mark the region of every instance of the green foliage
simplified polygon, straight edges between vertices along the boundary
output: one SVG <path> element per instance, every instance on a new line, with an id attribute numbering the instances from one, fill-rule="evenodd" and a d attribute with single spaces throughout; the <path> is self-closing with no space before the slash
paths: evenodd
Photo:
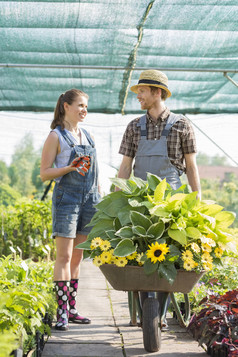
<path id="1" fill-rule="evenodd" d="M 238 283 L 238 255 L 231 254 L 223 259 L 222 265 L 214 266 L 212 270 L 204 275 L 189 294 L 189 299 L 192 311 L 197 313 L 201 310 L 200 301 L 204 298 L 210 295 L 222 295 L 231 290 L 237 289 Z M 179 293 L 175 293 L 177 301 L 183 302 L 183 295 Z"/>
<path id="2" fill-rule="evenodd" d="M 51 201 L 44 201 L 34 200 L 23 198 L 16 201 L 14 206 L 0 207 L 0 224 L 2 228 L 2 234 L 0 242 L 0 247 L 1 255 L 7 255 L 11 254 L 10 246 L 13 246 L 15 250 L 18 246 L 21 249 L 23 258 L 31 257 L 36 260 L 46 255 L 43 248 L 47 245 L 50 246 L 53 254 L 53 243 L 51 237 L 52 230 L 51 215 Z"/>
<path id="3" fill-rule="evenodd" d="M 48 262 L 40 262 L 36 263 L 31 260 L 25 261 L 19 258 L 14 261 L 11 256 L 0 259 L 0 330 L 1 334 L 0 347 L 0 351 L 5 350 L 7 351 L 6 357 L 11 352 L 18 347 L 24 346 L 24 352 L 26 353 L 28 349 L 33 347 L 35 342 L 32 338 L 38 330 L 41 334 L 45 333 L 50 334 L 50 329 L 48 325 L 45 325 L 42 318 L 47 312 L 52 320 L 55 312 L 56 304 L 53 294 L 53 284 L 52 280 L 53 270 L 53 264 Z M 8 348 L 6 345 L 8 342 Z"/>
<path id="4" fill-rule="evenodd" d="M 128 180 L 120 179 L 113 179 L 113 183 L 124 190 L 111 193 L 105 197 L 97 206 L 98 211 L 93 218 L 89 225 L 93 226 L 86 243 L 78 246 L 88 251 L 91 258 L 95 258 L 96 265 L 110 262 L 117 264 L 115 258 L 120 257 L 125 259 L 119 259 L 119 264 L 137 264 L 130 256 L 134 253 L 144 255 L 144 273 L 149 274 L 157 270 L 159 274 L 172 283 L 176 276 L 176 269 L 181 268 L 198 271 L 211 269 L 213 264 L 221 264 L 220 259 L 225 249 L 230 249 L 229 245 L 234 239 L 228 227 L 233 223 L 235 216 L 232 212 L 224 211 L 222 206 L 210 201 L 200 201 L 196 199 L 197 192 L 188 193 L 188 188 L 185 184 L 175 192 L 165 180 L 161 180 L 154 175 L 148 174 L 148 180 L 144 181 L 134 177 Z M 102 251 L 109 250 L 111 246 L 115 251 L 106 253 L 107 259 Z M 108 249 L 100 248 L 108 242 Z"/>
<path id="5" fill-rule="evenodd" d="M 34 149 L 32 136 L 28 132 L 23 138 L 17 146 L 16 145 L 15 151 L 12 157 L 12 161 L 11 166 L 14 169 L 12 170 L 14 173 L 12 183 L 14 182 L 13 187 L 19 191 L 23 196 L 27 196 L 31 195 L 34 189 L 32 182 L 32 171 L 34 163 L 37 158 L 37 154 Z"/>
<path id="6" fill-rule="evenodd" d="M 8 174 L 8 168 L 5 162 L 1 160 L 0 161 L 0 182 L 5 182 L 3 183 L 8 184 L 10 182 Z"/>
<path id="7" fill-rule="evenodd" d="M 2 205 L 7 207 L 15 204 L 16 200 L 20 198 L 20 193 L 8 185 L 4 183 L 0 183 L 0 206 Z"/>
<path id="8" fill-rule="evenodd" d="M 238 189 L 238 179 L 232 174 L 229 178 L 230 181 L 219 182 L 218 180 L 201 179 L 202 195 L 203 199 L 214 200 L 227 209 L 234 212 L 238 215 L 238 197 L 237 193 Z M 238 222 L 236 219 L 233 224 L 234 227 L 238 227 Z"/>
<path id="9" fill-rule="evenodd" d="M 225 156 L 221 156 L 217 154 L 213 156 L 210 156 L 205 153 L 199 152 L 197 156 L 197 163 L 198 165 L 211 166 L 229 166 L 229 164 L 227 159 Z"/>

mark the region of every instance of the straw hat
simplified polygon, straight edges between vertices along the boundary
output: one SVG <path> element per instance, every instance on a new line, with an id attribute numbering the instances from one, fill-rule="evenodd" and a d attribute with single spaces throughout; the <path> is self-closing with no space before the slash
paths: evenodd
<path id="1" fill-rule="evenodd" d="M 137 85 L 135 85 L 130 88 L 133 92 L 137 94 L 138 92 L 138 87 L 141 86 L 151 86 L 160 88 L 164 89 L 167 92 L 168 96 L 166 97 L 170 97 L 172 95 L 168 88 L 168 80 L 167 76 L 163 73 L 157 70 L 144 70 L 140 75 L 139 80 Z"/>

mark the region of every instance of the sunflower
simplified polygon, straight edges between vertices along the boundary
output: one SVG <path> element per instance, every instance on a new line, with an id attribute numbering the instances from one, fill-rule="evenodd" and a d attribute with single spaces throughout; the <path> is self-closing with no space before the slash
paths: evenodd
<path id="1" fill-rule="evenodd" d="M 95 249 L 101 245 L 103 241 L 100 237 L 95 237 L 97 238 L 94 238 L 91 242 L 90 248 L 93 249 Z"/>
<path id="2" fill-rule="evenodd" d="M 126 257 L 128 260 L 134 260 L 137 256 L 137 252 L 135 252 L 131 254 Z"/>
<path id="3" fill-rule="evenodd" d="M 192 259 L 193 257 L 193 253 L 189 250 L 185 250 L 182 254 L 182 258 L 184 261 L 188 261 Z"/>
<path id="4" fill-rule="evenodd" d="M 109 249 L 110 247 L 111 249 L 111 243 L 107 240 L 103 241 L 102 242 L 100 245 L 101 250 L 104 251 L 108 251 Z"/>
<path id="5" fill-rule="evenodd" d="M 103 264 L 103 262 L 100 256 L 96 256 L 93 260 L 93 264 L 94 264 L 99 267 L 99 266 Z"/>
<path id="6" fill-rule="evenodd" d="M 127 264 L 128 260 L 124 257 L 117 257 L 116 262 L 115 260 L 115 264 L 119 267 L 123 267 Z"/>
<path id="7" fill-rule="evenodd" d="M 199 253 L 200 252 L 200 248 L 198 244 L 197 243 L 193 243 L 191 244 L 191 248 L 195 253 Z"/>
<path id="8" fill-rule="evenodd" d="M 103 263 L 103 264 L 106 263 L 110 263 L 110 262 L 112 258 L 112 254 L 109 252 L 104 251 L 100 256 Z"/>
<path id="9" fill-rule="evenodd" d="M 223 249 L 219 247 L 216 247 L 214 251 L 215 254 L 217 258 L 221 258 L 221 257 L 223 253 Z"/>
<path id="10" fill-rule="evenodd" d="M 184 261 L 184 262 L 183 266 L 185 270 L 190 271 L 196 267 L 196 262 L 192 259 L 191 259 Z"/>
<path id="11" fill-rule="evenodd" d="M 169 248 L 166 243 L 160 244 L 157 242 L 150 244 L 149 247 L 150 249 L 146 251 L 147 257 L 151 259 L 151 262 L 155 264 L 158 260 L 160 262 L 164 260 L 165 260 L 165 255 L 169 252 Z"/>

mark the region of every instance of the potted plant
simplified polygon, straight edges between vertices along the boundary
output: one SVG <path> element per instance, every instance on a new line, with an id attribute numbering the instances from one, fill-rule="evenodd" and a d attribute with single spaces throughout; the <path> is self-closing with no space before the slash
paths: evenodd
<path id="1" fill-rule="evenodd" d="M 89 225 L 93 227 L 86 241 L 77 247 L 85 249 L 84 256 L 92 258 L 94 264 L 102 269 L 108 266 L 108 271 L 118 268 L 136 267 L 147 276 L 153 275 L 165 280 L 171 285 L 175 283 L 179 272 L 199 273 L 209 271 L 216 265 L 222 264 L 221 258 L 226 255 L 228 250 L 235 247 L 234 240 L 229 227 L 235 219 L 235 214 L 227 211 L 213 201 L 199 201 L 196 192 L 189 193 L 188 186 L 184 185 L 174 192 L 167 182 L 152 174 L 147 174 L 147 181 L 134 177 L 127 179 L 112 179 L 114 185 L 120 188 L 120 191 L 109 193 L 97 206 L 97 211 Z M 121 275 L 123 270 L 121 269 L 119 274 Z"/>

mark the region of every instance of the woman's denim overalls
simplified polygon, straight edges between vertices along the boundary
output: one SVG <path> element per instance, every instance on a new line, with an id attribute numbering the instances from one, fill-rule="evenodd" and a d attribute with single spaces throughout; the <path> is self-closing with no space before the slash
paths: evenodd
<path id="1" fill-rule="evenodd" d="M 89 156 L 91 165 L 88 172 L 84 176 L 80 175 L 77 171 L 73 171 L 63 176 L 59 182 L 55 184 L 52 200 L 53 232 L 53 237 L 58 236 L 72 238 L 76 238 L 76 233 L 87 235 L 90 231 L 92 227 L 85 227 L 90 221 L 96 211 L 95 204 L 99 203 L 100 199 L 100 196 L 98 192 L 98 169 L 95 146 L 94 142 L 86 130 L 82 129 L 90 145 L 75 145 L 65 130 L 62 130 L 59 125 L 57 128 L 61 133 L 66 142 L 72 148 L 68 166 L 76 156 Z"/>
<path id="2" fill-rule="evenodd" d="M 147 172 L 154 174 L 158 176 L 162 179 L 166 178 L 166 181 L 170 184 L 173 189 L 178 189 L 181 185 L 180 177 L 183 171 L 178 170 L 170 161 L 168 156 L 167 143 L 167 138 L 171 127 L 182 117 L 171 113 L 168 119 L 165 127 L 163 131 L 159 140 L 147 140 L 146 115 L 142 116 L 139 120 L 137 126 L 139 126 L 141 131 L 141 138 L 138 145 L 138 149 L 135 158 L 134 171 L 134 175 L 143 179 L 146 180 Z"/>

